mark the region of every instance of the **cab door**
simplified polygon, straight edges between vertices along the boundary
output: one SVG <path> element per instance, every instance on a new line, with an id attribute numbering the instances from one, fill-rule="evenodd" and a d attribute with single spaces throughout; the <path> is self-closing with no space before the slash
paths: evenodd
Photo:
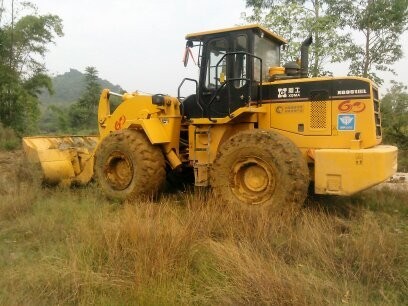
<path id="1" fill-rule="evenodd" d="M 205 71 L 201 77 L 200 96 L 204 110 L 204 115 L 213 118 L 220 118 L 228 116 L 237 109 L 247 104 L 250 99 L 249 92 L 250 84 L 248 72 L 249 68 L 248 52 L 249 48 L 249 41 L 247 35 L 242 33 L 223 37 L 214 38 L 208 41 L 206 52 L 205 65 Z"/>

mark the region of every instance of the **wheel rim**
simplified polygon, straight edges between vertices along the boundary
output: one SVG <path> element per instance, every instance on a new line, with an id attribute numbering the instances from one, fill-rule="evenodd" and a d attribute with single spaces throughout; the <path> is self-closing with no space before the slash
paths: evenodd
<path id="1" fill-rule="evenodd" d="M 239 200 L 249 204 L 253 204 L 255 205 L 260 204 L 271 198 L 275 190 L 276 182 L 275 173 L 273 169 L 268 163 L 261 159 L 256 157 L 250 157 L 236 163 L 234 164 L 231 181 L 233 183 L 232 188 L 233 193 Z"/>
<path id="2" fill-rule="evenodd" d="M 124 190 L 129 186 L 132 181 L 133 177 L 133 164 L 128 156 L 122 152 L 115 151 L 110 154 L 107 160 L 105 165 L 104 174 L 107 182 L 113 189 L 118 190 Z"/>

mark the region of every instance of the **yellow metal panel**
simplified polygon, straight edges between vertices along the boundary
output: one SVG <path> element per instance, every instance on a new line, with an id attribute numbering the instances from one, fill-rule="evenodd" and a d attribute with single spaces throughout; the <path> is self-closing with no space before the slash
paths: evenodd
<path id="1" fill-rule="evenodd" d="M 150 141 L 152 144 L 167 143 L 171 141 L 171 140 L 164 127 L 163 126 L 161 121 L 157 118 L 152 118 L 148 119 L 145 119 L 139 120 L 143 129 L 148 137 Z"/>
<path id="2" fill-rule="evenodd" d="M 358 137 L 361 141 L 358 145 L 362 148 L 368 148 L 381 144 L 381 137 L 376 135 L 376 123 L 375 110 L 373 98 L 357 98 L 353 96 L 345 96 L 344 99 L 327 101 L 327 117 L 316 115 L 316 111 L 321 114 L 320 109 L 320 103 L 315 104 L 307 99 L 300 101 L 293 99 L 293 101 L 284 103 L 279 99 L 264 101 L 266 103 L 270 103 L 270 125 L 265 124 L 267 118 L 263 118 L 259 126 L 267 129 L 271 128 L 292 140 L 301 150 L 306 150 L 310 148 L 321 149 L 351 148 L 356 145 L 352 142 Z M 355 119 L 355 130 L 341 130 L 338 125 L 339 116 L 350 115 Z M 307 78 L 300 80 L 303 82 L 314 82 L 327 80 L 327 81 L 336 79 L 332 77 L 320 77 L 318 78 Z M 288 87 L 297 80 L 279 80 L 268 84 L 279 84 L 283 86 Z M 358 77 L 342 77 L 341 80 L 357 80 L 369 82 L 373 88 L 376 87 L 370 80 Z M 303 133 L 298 130 L 298 125 L 303 123 L 305 127 Z M 277 110 L 282 111 L 282 115 L 278 115 Z M 264 86 L 269 83 L 263 83 Z M 282 108 L 277 109 L 280 105 Z"/>
<path id="3" fill-rule="evenodd" d="M 242 121 L 242 115 L 247 115 L 265 113 L 269 110 L 269 106 L 261 105 L 263 106 L 253 106 L 241 107 L 232 113 L 231 114 L 230 116 L 226 116 L 222 118 L 211 118 L 216 120 L 215 122 L 211 121 L 207 118 L 192 118 L 191 120 L 191 124 L 194 125 L 221 125 L 226 124 L 232 122 L 238 122 Z M 248 121 L 254 122 L 257 120 L 252 118 Z"/>
<path id="4" fill-rule="evenodd" d="M 331 135 L 332 131 L 332 116 L 331 101 L 306 101 L 304 102 L 274 103 L 271 109 L 271 127 L 281 130 L 301 135 L 309 136 L 314 135 L 318 136 Z"/>
<path id="5" fill-rule="evenodd" d="M 327 80 L 332 80 L 336 79 L 336 77 L 326 76 L 322 77 L 304 78 L 301 79 L 302 82 L 313 82 Z M 299 81 L 299 79 L 286 79 L 284 80 L 276 80 L 272 82 L 265 82 L 261 83 L 264 85 L 277 84 L 291 84 L 295 82 Z M 341 79 L 358 80 L 369 82 L 376 88 L 378 87 L 370 80 L 366 78 L 353 76 L 342 76 Z"/>
<path id="6" fill-rule="evenodd" d="M 51 149 L 47 150 L 42 150 L 38 151 L 38 155 L 41 165 L 44 176 L 46 182 L 51 183 L 59 183 L 60 181 L 74 177 L 75 175 L 74 169 L 71 161 L 73 157 L 70 150 L 63 151 L 56 149 Z"/>
<path id="7" fill-rule="evenodd" d="M 156 117 L 160 110 L 157 106 L 152 104 L 152 100 L 151 96 L 140 95 L 136 93 L 132 94 L 128 94 L 124 95 L 123 102 L 116 108 L 114 112 L 110 114 L 100 115 L 103 119 L 103 124 L 100 123 L 99 127 L 100 137 L 102 139 L 111 133 L 111 132 L 121 130 L 129 127 L 130 124 L 140 119 L 146 119 L 153 116 Z M 107 101 L 102 94 L 100 102 L 100 107 L 106 108 L 105 104 L 110 102 Z"/>
<path id="8" fill-rule="evenodd" d="M 321 149 L 315 151 L 315 192 L 318 194 L 350 195 L 359 191 L 366 189 L 384 181 L 394 174 L 397 169 L 397 148 L 393 146 L 380 145 L 372 148 L 356 150 L 348 149 Z"/>
<path id="9" fill-rule="evenodd" d="M 319 105 L 313 106 L 312 102 L 271 103 L 270 127 L 293 141 L 299 148 L 304 149 L 313 148 L 320 149 L 354 148 L 354 142 L 358 133 L 360 141 L 359 146 L 362 148 L 369 148 L 381 143 L 381 137 L 376 136 L 374 109 L 374 104 L 372 99 L 361 99 L 351 100 L 339 100 L 327 103 L 326 116 L 316 115 L 316 110 L 319 110 Z M 347 114 L 354 116 L 355 124 L 355 129 L 348 131 L 339 130 L 338 123 L 338 116 Z M 351 105 L 360 105 L 347 112 L 340 111 L 343 107 L 345 102 Z M 298 124 L 304 124 L 304 132 L 298 131 Z M 259 126 L 266 128 L 265 123 Z"/>

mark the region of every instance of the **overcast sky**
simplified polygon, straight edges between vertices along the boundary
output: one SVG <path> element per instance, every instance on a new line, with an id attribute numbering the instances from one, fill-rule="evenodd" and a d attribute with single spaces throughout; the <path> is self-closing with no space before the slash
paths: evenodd
<path id="1" fill-rule="evenodd" d="M 230 27 L 242 22 L 240 17 L 245 8 L 245 0 L 208 0 L 204 1 L 184 0 L 81 0 L 32 0 L 38 7 L 40 14 L 51 13 L 60 16 L 63 20 L 65 36 L 56 40 L 56 45 L 51 47 L 46 59 L 47 66 L 51 74 L 61 74 L 74 68 L 84 72 L 85 66 L 94 66 L 99 72 L 99 76 L 121 86 L 128 91 L 140 90 L 151 93 L 165 93 L 175 95 L 179 84 L 185 76 L 195 77 L 195 70 L 185 68 L 181 62 L 185 45 L 185 35 L 189 33 L 226 27 Z M 405 58 L 395 65 L 399 77 L 388 74 L 379 75 L 389 80 L 394 78 L 408 85 L 408 33 L 403 38 Z M 338 65 L 335 71 L 336 75 L 346 73 L 346 65 Z"/>

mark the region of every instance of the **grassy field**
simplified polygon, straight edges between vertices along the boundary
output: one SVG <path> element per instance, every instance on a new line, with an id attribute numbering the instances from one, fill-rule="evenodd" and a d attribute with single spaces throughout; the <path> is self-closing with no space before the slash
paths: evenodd
<path id="1" fill-rule="evenodd" d="M 350 198 L 310 199 L 298 217 L 290 222 L 277 217 L 228 209 L 215 200 L 189 194 L 166 195 L 156 202 L 121 204 L 107 202 L 95 186 L 76 189 L 39 189 L 29 185 L 17 184 L 13 190 L 0 196 L 0 305 L 48 305 L 67 304 L 138 305 L 219 304 L 328 305 L 408 305 L 408 193 L 372 190 Z"/>

